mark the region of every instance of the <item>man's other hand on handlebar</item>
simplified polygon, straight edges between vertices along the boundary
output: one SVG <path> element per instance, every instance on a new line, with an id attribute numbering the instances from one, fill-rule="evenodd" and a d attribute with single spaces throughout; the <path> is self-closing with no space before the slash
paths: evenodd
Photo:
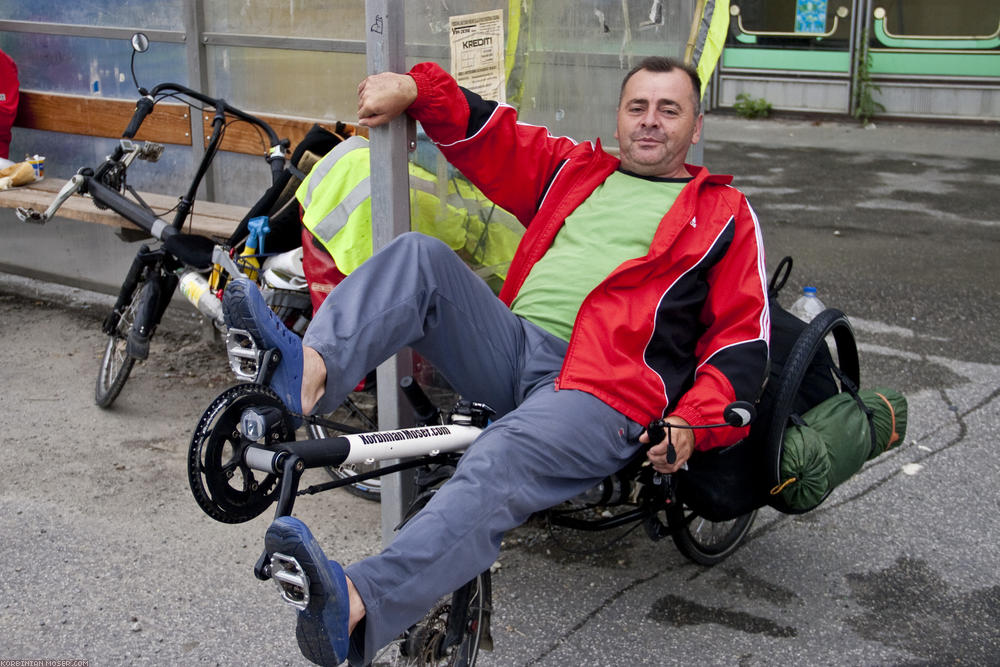
<path id="1" fill-rule="evenodd" d="M 654 470 L 660 473 L 667 474 L 675 473 L 684 466 L 694 450 L 694 432 L 687 427 L 691 426 L 686 421 L 678 417 L 670 416 L 665 419 L 666 422 L 683 428 L 667 429 L 665 438 L 658 443 L 654 443 L 647 452 L 647 458 Z M 668 446 L 671 441 L 676 452 L 676 459 L 673 464 L 667 463 Z M 651 445 L 648 431 L 644 431 L 638 442 Z"/>

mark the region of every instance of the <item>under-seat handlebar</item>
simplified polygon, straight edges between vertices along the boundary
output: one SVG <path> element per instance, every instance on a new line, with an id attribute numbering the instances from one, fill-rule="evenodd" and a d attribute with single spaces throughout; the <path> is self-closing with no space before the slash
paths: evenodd
<path id="1" fill-rule="evenodd" d="M 679 425 L 668 422 L 664 419 L 656 419 L 647 426 L 647 433 L 651 444 L 655 445 L 663 441 L 671 429 L 695 430 L 725 427 L 741 428 L 749 425 L 756 418 L 756 411 L 753 405 L 746 401 L 735 401 L 726 406 L 724 413 L 724 423 L 701 425 L 694 426 L 690 425 Z M 676 463 L 676 451 L 671 441 L 666 452 L 666 463 L 671 464 Z"/>

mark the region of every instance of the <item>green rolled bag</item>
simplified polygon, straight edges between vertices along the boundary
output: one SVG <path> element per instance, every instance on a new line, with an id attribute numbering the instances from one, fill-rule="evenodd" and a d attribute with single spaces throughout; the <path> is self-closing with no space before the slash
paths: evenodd
<path id="1" fill-rule="evenodd" d="M 905 437 L 907 418 L 907 403 L 905 397 L 894 389 L 860 390 L 856 399 L 849 391 L 841 392 L 810 409 L 794 424 L 785 430 L 780 467 L 780 484 L 770 491 L 792 510 L 806 511 L 817 507 L 832 490 L 858 472 L 864 464 L 901 443 Z M 859 401 L 864 404 L 871 417 L 859 406 Z"/>

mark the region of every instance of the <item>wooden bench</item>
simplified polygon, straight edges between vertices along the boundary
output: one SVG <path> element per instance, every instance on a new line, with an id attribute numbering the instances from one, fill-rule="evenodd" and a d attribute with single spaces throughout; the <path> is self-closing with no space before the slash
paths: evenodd
<path id="1" fill-rule="evenodd" d="M 198 201 L 195 205 L 190 227 L 185 226 L 185 230 L 219 239 L 227 239 L 246 212 L 246 207 L 209 202 Z M 31 208 L 40 212 L 45 211 L 65 183 L 63 179 L 46 178 L 31 184 L 0 192 L 0 206 L 7 208 Z M 56 217 L 117 227 L 139 228 L 112 211 L 98 209 L 88 197 L 74 195 L 61 206 Z M 167 211 L 177 204 L 177 197 L 144 192 L 139 195 L 156 211 Z M 165 220 L 171 221 L 168 215 Z"/>
<path id="2" fill-rule="evenodd" d="M 134 101 L 21 90 L 15 127 L 97 137 L 120 138 L 134 111 Z M 168 144 L 192 146 L 190 108 L 185 104 L 160 102 L 146 119 L 135 139 Z M 244 207 L 198 200 L 195 204 L 189 231 L 217 238 L 227 238 L 248 210 Z M 25 207 L 41 212 L 48 207 L 66 180 L 48 177 L 34 183 L 0 192 L 0 207 L 10 208 Z M 76 195 L 66 201 L 57 213 L 58 217 L 118 227 L 135 228 L 132 224 L 112 211 L 98 209 L 89 198 Z M 280 138 L 288 138 L 293 149 L 315 123 L 333 131 L 337 123 L 326 120 L 261 114 L 255 114 L 270 125 Z M 262 156 L 266 150 L 257 129 L 247 123 L 232 123 L 226 130 L 220 150 Z M 176 205 L 178 196 L 141 192 L 140 196 L 156 211 L 167 211 Z M 212 111 L 202 112 L 202 142 L 206 144 L 211 133 Z M 348 134 L 367 135 L 367 128 L 345 123 Z"/>

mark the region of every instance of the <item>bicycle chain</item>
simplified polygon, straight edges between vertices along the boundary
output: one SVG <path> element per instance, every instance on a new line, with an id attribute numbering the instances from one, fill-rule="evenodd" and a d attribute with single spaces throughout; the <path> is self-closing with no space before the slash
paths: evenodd
<path id="1" fill-rule="evenodd" d="M 286 409 L 286 414 L 298 421 L 305 424 L 322 426 L 329 429 L 345 432 L 360 432 L 361 429 L 348 427 L 344 423 L 337 422 L 315 415 L 307 415 Z"/>

